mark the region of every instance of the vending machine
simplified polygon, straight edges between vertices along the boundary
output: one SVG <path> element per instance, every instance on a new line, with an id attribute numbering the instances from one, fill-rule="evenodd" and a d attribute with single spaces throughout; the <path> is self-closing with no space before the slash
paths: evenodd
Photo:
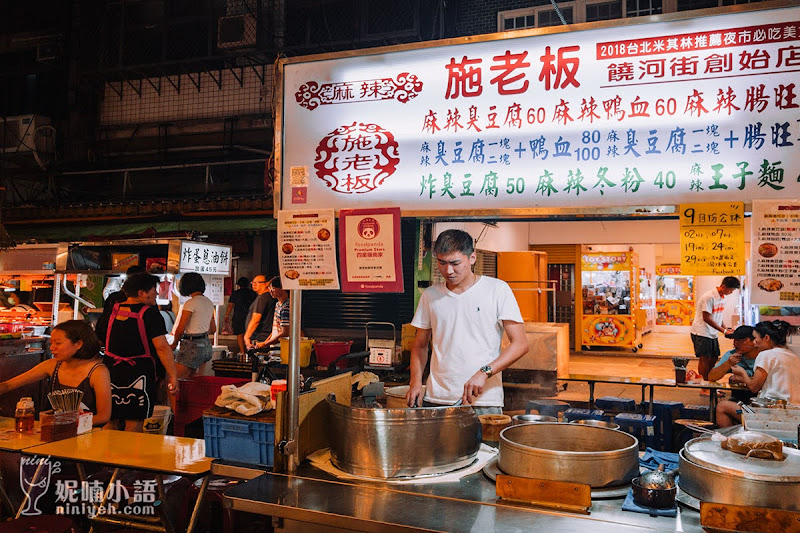
<path id="1" fill-rule="evenodd" d="M 582 301 L 582 345 L 588 347 L 594 346 L 628 348 L 636 353 L 641 346 L 641 325 L 637 324 L 636 314 L 639 304 L 638 256 L 632 252 L 583 253 L 581 261 Z"/>

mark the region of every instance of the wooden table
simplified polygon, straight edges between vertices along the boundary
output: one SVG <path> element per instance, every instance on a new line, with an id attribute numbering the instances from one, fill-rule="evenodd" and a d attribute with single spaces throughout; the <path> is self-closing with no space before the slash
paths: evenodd
<path id="1" fill-rule="evenodd" d="M 641 403 L 645 404 L 645 390 L 649 387 L 649 401 L 648 414 L 653 415 L 653 405 L 654 387 L 657 386 L 675 387 L 675 380 L 670 380 L 651 378 L 593 375 L 587 374 L 569 374 L 568 378 L 559 378 L 568 381 L 576 381 L 587 382 L 589 386 L 589 408 L 594 410 L 594 388 L 596 383 L 605 383 L 629 385 L 637 385 L 641 387 Z"/>
<path id="2" fill-rule="evenodd" d="M 566 378 L 560 378 L 566 381 L 580 381 L 589 383 L 589 408 L 594 410 L 594 389 L 595 383 L 605 383 L 641 386 L 641 403 L 645 404 L 645 390 L 649 387 L 649 401 L 648 414 L 653 415 L 653 402 L 654 390 L 655 386 L 666 387 L 673 387 L 695 389 L 706 389 L 710 391 L 709 397 L 710 417 L 711 422 L 716 423 L 716 411 L 717 400 L 716 391 L 721 390 L 729 391 L 740 390 L 747 390 L 744 385 L 704 381 L 678 384 L 674 379 L 665 379 L 630 377 L 593 375 L 585 374 L 571 374 Z"/>
<path id="3" fill-rule="evenodd" d="M 78 465 L 81 481 L 85 480 L 82 465 L 91 464 L 112 467 L 114 471 L 106 489 L 100 505 L 105 506 L 121 469 L 129 469 L 154 473 L 158 483 L 159 498 L 165 502 L 162 475 L 176 475 L 202 478 L 203 482 L 186 531 L 191 532 L 194 528 L 198 512 L 209 481 L 212 459 L 205 457 L 205 442 L 199 439 L 107 430 L 101 430 L 62 440 L 23 449 L 25 455 L 37 455 L 72 461 Z M 93 520 L 118 525 L 137 525 L 133 518 L 127 515 L 126 520 L 98 515 Z M 162 505 L 156 505 L 162 527 L 154 529 L 172 532 L 173 528 Z M 40 472 L 41 465 L 31 483 L 36 482 Z"/>
<path id="4" fill-rule="evenodd" d="M 704 389 L 709 390 L 710 419 L 712 423 L 716 423 L 717 391 L 721 390 L 725 391 L 748 390 L 746 386 L 739 384 L 732 384 L 725 382 L 717 382 L 701 381 L 699 382 L 675 384 L 678 388 L 697 389 Z"/>
<path id="5" fill-rule="evenodd" d="M 20 433 L 15 430 L 15 419 L 7 417 L 0 417 L 0 451 L 7 452 L 19 452 L 30 447 L 42 444 L 39 421 L 35 421 L 33 431 L 31 432 Z M 16 511 L 17 507 L 12 501 L 5 488 L 1 470 L 0 473 L 0 500 L 7 505 L 13 515 Z"/>

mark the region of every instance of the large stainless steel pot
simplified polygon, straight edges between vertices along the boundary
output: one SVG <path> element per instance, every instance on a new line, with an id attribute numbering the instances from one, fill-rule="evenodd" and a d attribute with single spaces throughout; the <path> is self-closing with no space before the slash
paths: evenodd
<path id="1" fill-rule="evenodd" d="M 784 447 L 785 461 L 749 458 L 721 448 L 718 442 L 714 442 L 704 436 L 688 442 L 679 454 L 679 466 L 680 474 L 678 483 L 682 491 L 700 500 L 726 504 L 755 506 L 795 511 L 800 511 L 800 452 Z"/>
<path id="2" fill-rule="evenodd" d="M 502 431 L 500 437 L 499 467 L 505 473 L 516 476 L 587 484 L 595 488 L 623 485 L 629 483 L 639 472 L 637 439 L 626 433 L 605 428 L 574 424 L 540 423 L 512 426 Z"/>
<path id="3" fill-rule="evenodd" d="M 333 464 L 344 471 L 356 475 L 387 479 L 392 478 L 440 474 L 463 468 L 474 461 L 481 443 L 479 422 L 472 407 L 447 407 L 388 409 L 364 408 L 342 405 L 328 397 L 327 401 L 331 415 L 331 452 Z"/>

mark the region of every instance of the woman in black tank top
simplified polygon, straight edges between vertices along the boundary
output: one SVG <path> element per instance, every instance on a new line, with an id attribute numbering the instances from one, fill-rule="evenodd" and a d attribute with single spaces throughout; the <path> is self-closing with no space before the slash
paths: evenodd
<path id="1" fill-rule="evenodd" d="M 71 320 L 56 325 L 51 333 L 50 348 L 53 358 L 46 360 L 27 372 L 0 384 L 0 394 L 49 377 L 51 381 L 50 390 L 77 389 L 84 391 L 83 403 L 94 413 L 93 425 L 103 425 L 109 421 L 111 414 L 111 386 L 108 368 L 102 362 L 99 352 L 99 342 L 92 328 L 88 323 L 78 320 Z M 40 410 L 47 410 L 50 406 L 40 406 Z"/>

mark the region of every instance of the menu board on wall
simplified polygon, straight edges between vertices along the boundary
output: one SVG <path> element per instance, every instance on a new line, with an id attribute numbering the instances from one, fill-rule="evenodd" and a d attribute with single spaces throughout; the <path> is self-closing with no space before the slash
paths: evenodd
<path id="1" fill-rule="evenodd" d="M 756 304 L 776 306 L 800 306 L 800 200 L 766 201 L 754 201 L 751 228 L 751 261 L 752 275 L 749 280 L 751 295 L 751 303 Z"/>
<path id="2" fill-rule="evenodd" d="M 335 243 L 335 218 L 333 209 L 324 209 L 320 210 L 282 211 L 278 212 L 278 231 L 279 263 L 283 288 L 289 290 L 297 289 L 312 290 L 331 290 L 339 288 Z"/>
<path id="3" fill-rule="evenodd" d="M 680 221 L 681 272 L 686 275 L 723 275 L 737 276 L 745 274 L 744 233 L 744 203 L 724 203 L 680 204 Z"/>
<path id="4" fill-rule="evenodd" d="M 373 209 L 341 209 L 339 218 L 342 285 L 343 292 L 403 292 L 404 288 L 402 268 L 400 214 L 400 208 L 377 208 Z"/>

